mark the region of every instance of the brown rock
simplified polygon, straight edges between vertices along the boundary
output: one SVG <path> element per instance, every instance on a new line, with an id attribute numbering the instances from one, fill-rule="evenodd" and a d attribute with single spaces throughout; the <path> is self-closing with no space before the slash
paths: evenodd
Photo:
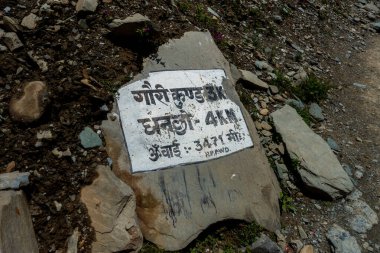
<path id="1" fill-rule="evenodd" d="M 264 116 L 268 115 L 269 111 L 268 109 L 261 109 L 259 112 L 260 114 Z"/>
<path id="2" fill-rule="evenodd" d="M 12 191 L 0 191 L 0 222 L 1 226 L 0 233 L 0 252 L 18 252 L 39 253 L 38 249 L 37 240 L 36 240 L 32 222 L 26 200 L 22 191 Z"/>
<path id="3" fill-rule="evenodd" d="M 96 240 L 92 245 L 92 252 L 106 253 L 123 251 L 130 252 L 138 252 L 142 246 L 143 238 L 140 229 L 137 224 L 137 218 L 135 213 L 136 205 L 136 201 L 135 196 L 131 188 L 115 176 L 113 172 L 107 166 L 98 166 L 97 169 L 98 176 L 91 185 L 82 189 L 81 194 L 81 200 L 86 206 L 91 220 L 91 224 L 94 228 L 96 233 Z"/>
<path id="4" fill-rule="evenodd" d="M 272 126 L 268 123 L 265 121 L 263 121 L 262 123 L 261 121 L 261 125 L 262 129 L 269 131 L 272 130 Z"/>
<path id="5" fill-rule="evenodd" d="M 38 16 L 32 13 L 28 14 L 30 15 L 24 17 L 21 23 L 22 26 L 32 30 L 33 28 L 34 30 L 37 26 L 37 22 L 41 19 Z"/>
<path id="6" fill-rule="evenodd" d="M 15 161 L 11 161 L 6 167 L 5 171 L 6 173 L 10 173 L 11 172 L 15 169 L 16 165 Z"/>
<path id="7" fill-rule="evenodd" d="M 312 245 L 307 245 L 305 246 L 301 249 L 300 253 L 314 253 L 314 249 Z"/>
<path id="8" fill-rule="evenodd" d="M 10 105 L 10 113 L 13 119 L 13 120 L 23 122 L 31 122 L 37 120 L 41 117 L 43 113 L 48 100 L 47 97 L 47 88 L 46 84 L 40 81 L 33 81 L 24 85 L 23 89 L 23 93 L 21 97 L 14 95 L 11 100 Z"/>

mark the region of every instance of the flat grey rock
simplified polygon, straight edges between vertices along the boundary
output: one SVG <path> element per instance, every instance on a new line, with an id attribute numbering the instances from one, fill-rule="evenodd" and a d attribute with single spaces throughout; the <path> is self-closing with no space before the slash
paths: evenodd
<path id="1" fill-rule="evenodd" d="M 66 253 L 77 253 L 78 251 L 78 241 L 80 233 L 79 232 L 77 228 L 76 228 L 71 236 L 68 238 L 67 243 L 67 249 Z"/>
<path id="2" fill-rule="evenodd" d="M 353 83 L 353 87 L 354 86 L 358 88 L 364 89 L 368 86 L 367 85 L 359 83 Z"/>
<path id="3" fill-rule="evenodd" d="M 91 185 L 82 188 L 81 193 L 81 200 L 86 206 L 88 213 L 91 218 L 91 224 L 95 230 L 96 235 L 96 239 L 92 244 L 92 253 L 107 253 L 124 251 L 129 252 L 137 252 L 141 249 L 143 240 L 141 232 L 137 224 L 137 219 L 135 211 L 136 207 L 136 200 L 132 189 L 113 174 L 109 167 L 103 166 L 98 166 L 96 170 L 98 176 Z"/>
<path id="4" fill-rule="evenodd" d="M 76 11 L 79 12 L 83 11 L 84 12 L 94 12 L 96 9 L 98 5 L 98 0 L 78 0 L 76 6 Z"/>
<path id="5" fill-rule="evenodd" d="M 330 148 L 335 151 L 339 151 L 337 152 L 341 151 L 341 149 L 339 145 L 337 144 L 335 140 L 329 137 L 328 137 L 326 141 Z"/>
<path id="6" fill-rule="evenodd" d="M 361 249 L 356 240 L 355 237 L 351 236 L 350 233 L 339 226 L 335 224 L 334 224 L 332 228 L 327 232 L 326 236 L 331 244 L 332 246 L 332 252 L 335 253 L 361 253 Z"/>
<path id="7" fill-rule="evenodd" d="M 249 71 L 245 70 L 240 70 L 242 74 L 240 79 L 251 84 L 252 88 L 268 89 L 269 87 L 267 83 L 261 80 L 253 73 Z"/>
<path id="8" fill-rule="evenodd" d="M 10 51 L 13 51 L 19 48 L 23 47 L 23 44 L 15 32 L 9 32 L 4 34 L 2 39 L 3 39 L 4 44 L 7 46 Z"/>
<path id="9" fill-rule="evenodd" d="M 320 197 L 329 197 L 333 199 L 339 198 L 345 196 L 353 190 L 353 185 L 349 177 L 342 167 L 326 142 L 320 136 L 316 134 L 306 125 L 302 119 L 292 107 L 285 105 L 282 109 L 278 110 L 271 114 L 276 131 L 281 135 L 291 159 L 300 164 L 296 169 L 300 176 L 302 181 L 307 188 L 314 193 L 323 195 Z"/>
<path id="10" fill-rule="evenodd" d="M 113 171 L 135 191 L 137 202 L 137 211 L 139 222 L 144 238 L 167 250 L 179 250 L 185 247 L 205 229 L 210 225 L 222 220 L 231 219 L 239 219 L 249 221 L 255 221 L 262 226 L 272 231 L 280 227 L 278 199 L 280 190 L 277 180 L 259 143 L 259 138 L 252 120 L 248 112 L 244 109 L 234 88 L 234 81 L 229 64 L 215 44 L 210 34 L 201 32 L 187 32 L 182 38 L 170 41 L 159 48 L 157 59 L 161 60 L 146 59 L 142 73 L 135 77 L 135 81 L 146 78 L 151 72 L 158 71 L 175 70 L 224 69 L 227 79 L 222 83 L 228 97 L 238 105 L 241 109 L 255 147 L 244 149 L 233 154 L 204 162 L 184 165 L 178 165 L 167 169 L 141 173 L 131 173 L 131 164 L 119 121 L 111 119 L 102 123 L 102 128 L 105 138 L 107 151 L 113 162 Z"/>
<path id="11" fill-rule="evenodd" d="M 12 189 L 16 190 L 23 186 L 25 186 L 29 184 L 29 177 L 30 173 L 29 172 L 25 172 L 13 171 L 15 172 L 8 173 L 4 173 L 0 174 L 0 190 Z"/>
<path id="12" fill-rule="evenodd" d="M 249 252 L 256 253 L 283 253 L 283 252 L 277 244 L 270 239 L 267 235 L 263 234 L 262 234 L 259 239 L 252 244 Z"/>
<path id="13" fill-rule="evenodd" d="M 309 108 L 309 112 L 311 116 L 315 119 L 319 121 L 323 121 L 324 119 L 324 117 L 322 113 L 322 109 L 319 105 L 315 103 L 311 103 Z"/>
<path id="14" fill-rule="evenodd" d="M 151 22 L 149 18 L 138 13 L 137 13 L 133 15 L 125 18 L 126 19 L 114 19 L 109 25 L 110 28 L 116 28 L 125 25 L 135 23 Z"/>
<path id="15" fill-rule="evenodd" d="M 371 27 L 377 31 L 378 32 L 380 32 L 380 22 L 373 22 L 375 23 L 371 23 Z"/>
<path id="16" fill-rule="evenodd" d="M 267 62 L 263 61 L 255 61 L 255 65 L 258 69 L 263 70 L 267 70 L 268 72 L 272 72 L 274 70 L 273 67 L 270 66 Z"/>
<path id="17" fill-rule="evenodd" d="M 37 253 L 39 252 L 31 218 L 25 197 L 22 191 L 15 191 L 11 190 L 9 191 L 0 191 L 0 221 L 1 225 L 0 230 L 0 252 L 20 252 Z"/>
<path id="18" fill-rule="evenodd" d="M 378 217 L 376 213 L 367 203 L 362 200 L 358 199 L 354 199 L 354 200 L 348 202 L 346 206 L 346 210 L 348 210 L 350 214 L 350 216 L 348 220 L 348 222 L 350 226 L 355 232 L 360 233 L 365 233 L 369 230 L 376 224 L 378 224 Z"/>
<path id="19" fill-rule="evenodd" d="M 287 99 L 286 101 L 286 105 L 287 104 L 297 109 L 300 109 L 301 110 L 305 108 L 305 105 L 301 102 L 303 101 L 292 99 Z"/>

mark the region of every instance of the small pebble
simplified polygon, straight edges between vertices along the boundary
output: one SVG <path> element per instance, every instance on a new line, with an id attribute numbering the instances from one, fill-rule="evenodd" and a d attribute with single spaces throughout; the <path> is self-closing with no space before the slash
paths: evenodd
<path id="1" fill-rule="evenodd" d="M 268 109 L 262 109 L 262 111 L 261 109 L 259 113 L 264 116 L 268 115 L 269 111 Z"/>

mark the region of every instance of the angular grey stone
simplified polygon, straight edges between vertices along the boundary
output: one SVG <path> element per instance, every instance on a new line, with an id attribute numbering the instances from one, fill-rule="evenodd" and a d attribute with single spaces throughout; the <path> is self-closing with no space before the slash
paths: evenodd
<path id="1" fill-rule="evenodd" d="M 339 145 L 335 142 L 335 140 L 329 137 L 328 137 L 326 141 L 330 148 L 335 151 L 339 151 L 337 152 L 341 151 L 341 149 Z"/>
<path id="2" fill-rule="evenodd" d="M 327 232 L 326 236 L 331 244 L 332 244 L 332 252 L 335 253 L 361 253 L 361 249 L 356 240 L 355 237 L 351 236 L 350 233 L 339 226 L 335 224 L 334 224 L 332 228 Z"/>
<path id="3" fill-rule="evenodd" d="M 119 41 L 123 41 L 128 44 L 133 45 L 133 43 L 137 43 L 147 37 L 152 36 L 158 33 L 159 31 L 155 25 L 151 22 L 149 18 L 138 13 L 135 14 L 124 19 L 114 19 L 108 26 L 111 28 L 110 37 L 113 40 Z"/>
<path id="4" fill-rule="evenodd" d="M 0 191 L 0 222 L 1 226 L 0 233 L 0 252 L 24 252 L 37 253 L 39 252 L 31 218 L 25 197 L 22 191 L 11 191 Z"/>
<path id="5" fill-rule="evenodd" d="M 271 114 L 276 131 L 281 135 L 291 159 L 300 164 L 296 169 L 305 186 L 316 193 L 321 193 L 335 199 L 346 195 L 353 190 L 353 185 L 349 177 L 342 167 L 337 159 L 325 141 L 320 136 L 316 134 L 306 125 L 302 119 L 292 107 L 285 105 L 282 109 L 278 110 Z"/>
<path id="6" fill-rule="evenodd" d="M 85 127 L 85 129 L 81 132 L 79 136 L 81 143 L 81 145 L 85 148 L 90 148 L 97 147 L 102 145 L 102 142 L 99 136 L 89 127 Z"/>
<path id="7" fill-rule="evenodd" d="M 129 24 L 134 23 L 150 22 L 150 20 L 149 18 L 138 13 L 135 14 L 124 19 L 123 20 L 119 19 L 114 19 L 108 26 L 113 29 L 116 28 Z"/>
<path id="8" fill-rule="evenodd" d="M 118 120 L 112 121 L 112 112 L 109 120 L 102 123 L 102 128 L 106 143 L 106 148 L 109 156 L 113 161 L 113 171 L 124 181 L 132 187 L 136 195 L 139 224 L 146 239 L 167 250 L 178 250 L 184 248 L 200 233 L 210 225 L 225 219 L 239 219 L 249 221 L 255 221 L 262 226 L 272 231 L 280 228 L 278 199 L 280 188 L 261 146 L 255 127 L 249 114 L 242 105 L 234 87 L 235 81 L 231 75 L 230 65 L 218 48 L 215 44 L 210 33 L 196 32 L 186 32 L 182 38 L 173 40 L 160 47 L 157 56 L 162 61 L 158 62 L 153 59 L 146 59 L 141 73 L 132 82 L 146 78 L 150 72 L 170 70 L 213 69 L 224 69 L 227 77 L 223 83 L 227 96 L 241 108 L 254 144 L 254 148 L 248 148 L 224 157 L 194 164 L 180 165 L 164 170 L 153 171 L 146 173 L 131 173 L 131 166 L 122 131 Z"/>
<path id="9" fill-rule="evenodd" d="M 268 89 L 269 87 L 267 83 L 261 80 L 253 73 L 249 71 L 244 70 L 240 70 L 242 75 L 241 76 L 241 80 L 245 81 L 249 83 L 255 87 L 257 88 L 264 89 Z"/>
<path id="10" fill-rule="evenodd" d="M 140 230 L 137 224 L 136 209 L 136 199 L 132 189 L 113 174 L 109 167 L 103 166 L 98 166 L 96 170 L 98 176 L 91 185 L 82 188 L 81 193 L 81 201 L 85 204 L 91 219 L 91 225 L 94 227 L 96 240 L 92 244 L 92 252 L 97 253 L 106 253 L 126 251 L 127 252 L 138 252 L 142 246 L 143 238 Z"/>
<path id="11" fill-rule="evenodd" d="M 272 72 L 274 70 L 273 67 L 270 66 L 267 62 L 263 61 L 255 61 L 255 65 L 258 69 L 263 70 L 267 70 L 268 72 Z"/>
<path id="12" fill-rule="evenodd" d="M 283 253 L 283 252 L 277 244 L 270 239 L 267 235 L 263 234 L 262 234 L 259 239 L 252 244 L 249 252 L 256 253 Z"/>
<path id="13" fill-rule="evenodd" d="M 9 33 L 5 33 L 5 35 L 3 37 L 3 41 L 6 46 L 7 46 L 10 51 L 13 51 L 17 49 L 22 47 L 23 45 L 23 44 L 20 40 L 15 32 L 7 32 Z"/>
<path id="14" fill-rule="evenodd" d="M 274 85 L 269 85 L 270 90 L 272 94 L 277 94 L 279 91 L 278 87 Z"/>
<path id="15" fill-rule="evenodd" d="M 371 2 L 362 7 L 365 9 L 365 10 L 373 12 L 377 14 L 377 12 L 378 14 L 380 10 L 379 9 L 373 2 Z"/>
<path id="16" fill-rule="evenodd" d="M 324 117 L 322 113 L 322 109 L 319 105 L 315 103 L 311 103 L 309 108 L 309 112 L 311 116 L 315 119 L 319 121 L 323 121 L 324 119 Z"/>
<path id="17" fill-rule="evenodd" d="M 98 5 L 98 0 L 78 0 L 76 6 L 76 10 L 77 12 L 84 11 L 94 12 L 96 9 Z"/>
<path id="18" fill-rule="evenodd" d="M 300 82 L 306 79 L 307 79 L 308 75 L 306 71 L 301 67 L 293 77 L 295 79 Z"/>
<path id="19" fill-rule="evenodd" d="M 287 104 L 297 109 L 300 109 L 301 110 L 305 108 L 305 105 L 301 102 L 303 101 L 292 99 L 287 99 L 286 101 L 286 105 Z"/>
<path id="20" fill-rule="evenodd" d="M 358 83 L 353 83 L 353 87 L 354 86 L 358 88 L 364 89 L 368 86 L 367 85 Z"/>
<path id="21" fill-rule="evenodd" d="M 47 87 L 45 83 L 40 81 L 32 81 L 24 85 L 22 89 L 23 93 L 21 97 L 17 93 L 13 96 L 10 103 L 9 110 L 13 120 L 23 122 L 31 122 L 39 119 L 42 115 L 45 109 L 48 100 L 48 96 Z"/>
<path id="22" fill-rule="evenodd" d="M 378 217 L 375 211 L 373 211 L 369 205 L 365 202 L 363 200 L 357 199 L 352 201 L 351 201 L 346 205 L 348 206 L 347 210 L 350 210 L 351 215 L 348 221 L 350 225 L 350 226 L 355 232 L 360 233 L 365 233 L 369 230 L 376 224 L 379 222 Z"/>
<path id="23" fill-rule="evenodd" d="M 67 245 L 67 249 L 66 253 L 77 253 L 78 249 L 78 244 L 79 234 L 78 228 L 76 228 L 73 233 L 68 239 Z"/>
<path id="24" fill-rule="evenodd" d="M 0 174 L 0 190 L 11 189 L 17 190 L 18 189 L 23 186 L 25 186 L 29 184 L 29 177 L 30 173 L 29 172 L 25 172 L 13 171 L 15 172 L 8 173 L 4 173 Z"/>
<path id="25" fill-rule="evenodd" d="M 371 27 L 377 31 L 378 32 L 380 32 L 380 22 L 373 22 L 375 23 L 371 23 Z"/>

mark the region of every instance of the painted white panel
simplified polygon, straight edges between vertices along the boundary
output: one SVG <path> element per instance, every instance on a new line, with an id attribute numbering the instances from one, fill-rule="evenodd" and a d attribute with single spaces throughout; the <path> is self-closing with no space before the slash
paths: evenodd
<path id="1" fill-rule="evenodd" d="M 154 72 L 150 74 L 148 78 L 134 82 L 119 89 L 117 101 L 122 127 L 130 158 L 133 172 L 148 171 L 170 167 L 181 164 L 186 164 L 204 161 L 228 155 L 245 148 L 253 146 L 247 127 L 240 109 L 235 103 L 228 98 L 221 83 L 226 77 L 224 71 L 220 69 L 212 70 L 190 70 Z"/>

